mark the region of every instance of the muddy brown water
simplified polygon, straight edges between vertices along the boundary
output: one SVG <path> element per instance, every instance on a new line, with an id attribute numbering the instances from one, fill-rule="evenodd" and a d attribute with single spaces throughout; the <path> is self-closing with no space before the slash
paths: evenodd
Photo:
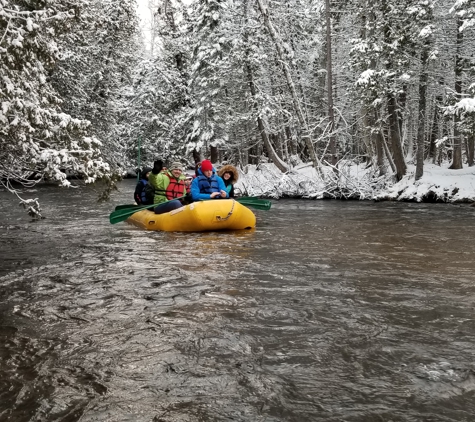
<path id="1" fill-rule="evenodd" d="M 249 232 L 211 233 L 177 233 L 145 232 L 124 223 L 110 225 L 107 217 L 116 205 L 130 202 L 135 181 L 123 181 L 109 204 L 96 204 L 96 193 L 90 188 L 66 190 L 43 186 L 28 197 L 40 197 L 46 219 L 32 223 L 11 195 L 0 191 L 0 421 L 358 421 L 475 421 L 475 245 L 473 240 L 475 209 L 467 206 L 431 204 L 288 200 L 274 201 L 271 211 L 257 211 L 257 229 Z"/>

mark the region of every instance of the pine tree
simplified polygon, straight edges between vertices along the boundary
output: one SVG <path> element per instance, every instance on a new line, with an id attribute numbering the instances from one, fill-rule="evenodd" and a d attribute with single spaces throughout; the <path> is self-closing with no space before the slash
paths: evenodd
<path id="1" fill-rule="evenodd" d="M 89 122 L 66 113 L 62 99 L 51 83 L 50 78 L 55 66 L 60 58 L 61 52 L 56 40 L 62 34 L 70 30 L 82 5 L 81 1 L 76 8 L 71 8 L 69 1 L 60 0 L 48 1 L 48 8 L 43 8 L 40 3 L 26 3 L 22 1 L 0 0 L 0 30 L 2 34 L 0 41 L 0 102 L 2 106 L 0 113 L 0 179 L 5 180 L 7 185 L 13 180 L 28 186 L 43 180 L 55 181 L 64 186 L 70 185 L 65 175 L 67 171 L 84 175 L 86 182 L 91 182 L 109 173 L 109 166 L 101 160 L 100 142 L 95 138 L 87 135 Z"/>
<path id="2" fill-rule="evenodd" d="M 227 137 L 224 129 L 226 125 L 220 105 L 220 99 L 226 92 L 222 71 L 228 66 L 227 47 L 227 41 L 223 32 L 223 21 L 225 17 L 224 0 L 198 0 L 193 15 L 193 37 L 194 43 L 190 78 L 191 92 L 191 107 L 189 113 L 191 132 L 188 136 L 187 147 L 188 151 L 210 150 L 213 163 L 217 160 L 217 148 L 225 144 Z"/>
<path id="3" fill-rule="evenodd" d="M 138 61 L 138 54 L 142 51 L 139 47 L 138 30 L 135 2 L 131 0 L 113 0 L 104 4 L 101 0 L 96 0 L 86 3 L 78 13 L 72 32 L 64 34 L 60 39 L 62 50 L 62 59 L 52 74 L 52 82 L 64 100 L 65 110 L 91 122 L 89 132 L 101 140 L 103 155 L 113 168 L 129 164 L 128 160 L 123 158 L 127 155 L 128 129 L 123 118 L 123 112 L 128 106 L 123 100 L 126 92 L 132 83 L 131 74 Z"/>

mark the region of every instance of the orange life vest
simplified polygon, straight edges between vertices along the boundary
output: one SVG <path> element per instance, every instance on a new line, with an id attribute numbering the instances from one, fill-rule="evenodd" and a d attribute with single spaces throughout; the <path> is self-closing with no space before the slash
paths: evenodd
<path id="1" fill-rule="evenodd" d="M 184 197 L 182 196 L 186 193 L 185 184 L 185 180 L 183 179 L 176 180 L 174 177 L 170 177 L 170 175 L 166 173 L 170 180 L 170 182 L 165 192 L 165 196 L 166 196 L 168 200 L 174 199 L 180 197 Z"/>

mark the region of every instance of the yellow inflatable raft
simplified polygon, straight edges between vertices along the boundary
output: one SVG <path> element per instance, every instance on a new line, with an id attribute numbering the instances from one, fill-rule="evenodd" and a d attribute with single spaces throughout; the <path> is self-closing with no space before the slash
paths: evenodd
<path id="1" fill-rule="evenodd" d="M 232 199 L 220 199 L 218 200 L 212 200 L 195 202 L 191 204 L 164 214 L 157 215 L 153 211 L 145 210 L 139 211 L 131 215 L 127 220 L 127 222 L 143 229 L 152 230 L 186 232 L 214 231 L 223 230 L 236 230 L 251 229 L 255 227 L 256 223 L 256 217 L 252 211 L 238 202 Z"/>

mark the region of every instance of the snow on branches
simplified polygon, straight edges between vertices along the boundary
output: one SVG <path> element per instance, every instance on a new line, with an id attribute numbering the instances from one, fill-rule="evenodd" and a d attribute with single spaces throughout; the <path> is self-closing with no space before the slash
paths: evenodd
<path id="1" fill-rule="evenodd" d="M 86 182 L 91 182 L 109 173 L 108 165 L 102 161 L 99 141 L 87 137 L 88 121 L 74 118 L 61 109 L 62 100 L 50 83 L 51 73 L 60 57 L 60 50 L 56 42 L 58 35 L 69 30 L 71 23 L 75 18 L 75 12 L 70 7 L 69 1 L 58 0 L 48 2 L 48 8 L 33 10 L 31 6 L 20 6 L 17 2 L 10 0 L 0 0 L 0 104 L 0 179 L 13 180 L 27 186 L 45 180 L 56 182 L 64 186 L 70 185 L 65 176 L 67 172 L 84 176 Z M 39 205 L 22 201 L 30 214 L 39 215 Z"/>

